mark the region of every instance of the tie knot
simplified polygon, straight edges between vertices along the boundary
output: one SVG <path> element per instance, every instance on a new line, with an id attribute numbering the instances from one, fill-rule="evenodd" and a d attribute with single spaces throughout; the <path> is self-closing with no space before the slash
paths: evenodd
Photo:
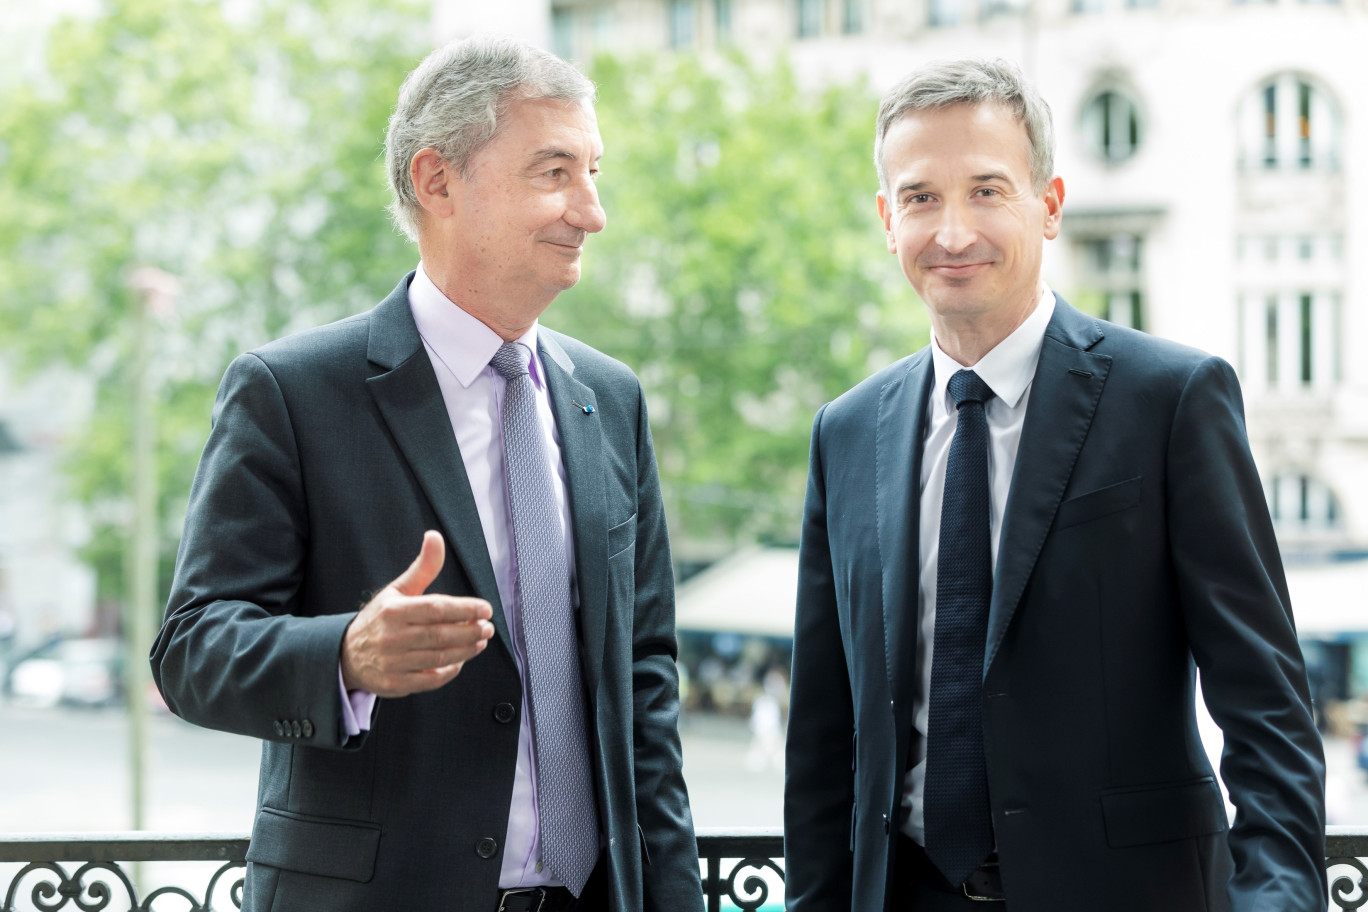
<path id="1" fill-rule="evenodd" d="M 499 374 L 507 380 L 511 380 L 519 376 L 529 374 L 528 364 L 522 353 L 522 347 L 516 343 L 506 342 L 496 352 L 489 363 Z"/>
<path id="2" fill-rule="evenodd" d="M 993 390 L 974 372 L 970 370 L 959 370 L 948 381 L 948 390 L 958 409 L 966 402 L 974 402 L 985 403 L 994 396 Z"/>

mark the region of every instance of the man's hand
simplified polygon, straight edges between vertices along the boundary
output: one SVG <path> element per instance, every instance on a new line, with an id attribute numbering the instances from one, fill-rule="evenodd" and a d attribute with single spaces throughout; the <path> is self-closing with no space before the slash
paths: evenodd
<path id="1" fill-rule="evenodd" d="M 341 651 L 342 676 L 346 688 L 365 690 L 382 697 L 397 697 L 438 688 L 452 680 L 469 660 L 482 652 L 493 633 L 491 605 L 483 599 L 424 593 L 444 565 L 445 547 L 441 534 L 429 529 L 424 536 L 420 553 L 407 570 L 378 593 L 361 610 L 347 628 Z"/>

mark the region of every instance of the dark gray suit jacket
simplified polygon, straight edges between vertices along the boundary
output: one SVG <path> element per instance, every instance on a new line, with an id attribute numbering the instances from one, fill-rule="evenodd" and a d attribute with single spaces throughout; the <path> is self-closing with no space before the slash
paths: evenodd
<path id="1" fill-rule="evenodd" d="M 265 740 L 244 908 L 259 912 L 493 909 L 514 775 L 521 687 L 479 518 L 439 387 L 406 301 L 410 275 L 373 311 L 269 344 L 232 362 L 219 389 L 212 430 L 193 485 L 169 608 L 151 657 L 155 679 L 173 712 L 198 724 Z M 582 662 L 591 719 L 590 744 L 614 910 L 702 910 L 699 870 L 678 741 L 673 579 L 653 449 L 640 385 L 627 367 L 572 339 L 542 328 L 540 348 L 562 446 L 575 543 Z M 440 529 L 448 544 L 448 561 L 429 591 L 482 597 L 494 605 L 495 638 L 454 680 L 438 691 L 378 702 L 369 732 L 344 742 L 339 720 L 338 660 L 343 631 L 361 605 L 409 565 L 427 528 Z"/>
<path id="2" fill-rule="evenodd" d="M 983 712 L 992 813 L 1010 912 L 1207 912 L 1213 910 L 1312 912 L 1326 908 L 1322 755 L 1275 538 L 1246 439 L 1237 380 L 1225 361 L 1085 316 L 1060 299 L 1045 334 L 1004 517 L 985 654 Z M 926 407 L 934 370 L 925 349 L 875 375 L 820 411 L 814 426 L 801 555 L 786 783 L 787 896 L 792 912 L 872 912 L 886 908 L 898 831 L 901 790 L 909 755 L 918 607 L 920 477 Z M 1209 708 L 1226 736 L 1222 773 L 1239 813 L 1229 833 L 1222 798 L 1197 733 L 1194 715 L 1194 659 Z"/>

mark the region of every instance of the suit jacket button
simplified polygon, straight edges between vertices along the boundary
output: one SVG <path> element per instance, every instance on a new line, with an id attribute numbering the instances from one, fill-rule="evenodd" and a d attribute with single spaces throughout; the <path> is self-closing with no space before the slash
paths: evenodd
<path id="1" fill-rule="evenodd" d="M 495 856 L 498 850 L 498 845 L 495 839 L 489 837 L 485 837 L 478 840 L 475 846 L 476 855 L 484 859 L 489 859 Z"/>
<path id="2" fill-rule="evenodd" d="M 312 721 L 306 719 L 301 724 L 301 730 L 304 738 L 312 738 L 314 731 L 314 727 L 311 722 Z"/>
<path id="3" fill-rule="evenodd" d="M 285 727 L 282 721 L 276 720 L 274 723 L 274 730 L 277 736 L 286 736 Z"/>
<path id="4" fill-rule="evenodd" d="M 494 709 L 494 717 L 497 722 L 506 724 L 512 721 L 516 715 L 516 711 L 511 703 L 501 702 L 496 705 Z"/>
<path id="5" fill-rule="evenodd" d="M 302 736 L 302 727 L 298 719 L 291 722 L 291 733 L 293 737 L 298 738 Z"/>
<path id="6" fill-rule="evenodd" d="M 890 831 L 890 823 L 888 814 L 883 814 L 882 816 L 884 833 L 887 835 Z"/>

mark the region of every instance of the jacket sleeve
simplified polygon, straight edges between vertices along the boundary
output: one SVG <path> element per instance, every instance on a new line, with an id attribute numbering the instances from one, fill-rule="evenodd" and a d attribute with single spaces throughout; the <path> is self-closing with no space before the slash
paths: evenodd
<path id="1" fill-rule="evenodd" d="M 1321 740 L 1314 725 L 1304 662 L 1296 636 L 1283 569 L 1262 489 L 1248 446 L 1238 383 L 1230 366 L 1216 357 L 1200 363 L 1188 378 L 1176 409 L 1168 451 L 1168 503 L 1172 555 L 1190 647 L 1200 670 L 1205 701 L 1226 738 L 1220 769 L 1238 813 L 1228 838 L 1236 873 L 1228 885 L 1233 909 L 1325 910 L 1327 901 L 1324 868 L 1324 760 Z"/>
<path id="2" fill-rule="evenodd" d="M 340 698 L 337 672 L 342 636 L 355 611 L 311 618 L 297 615 L 308 533 L 305 494 L 290 415 L 274 375 L 256 355 L 238 357 L 227 370 L 216 399 L 212 428 L 192 488 L 168 608 L 150 656 L 153 677 L 171 711 L 195 724 L 266 740 L 339 749 L 347 739 L 340 729 Z M 358 746 L 364 736 L 356 736 L 347 746 Z"/>
<path id="3" fill-rule="evenodd" d="M 673 572 L 659 482 L 644 398 L 638 389 L 637 464 L 637 529 L 634 560 L 635 593 L 632 644 L 632 664 L 634 775 L 638 824 L 650 853 L 642 868 L 645 912 L 702 912 L 703 902 L 694 829 L 682 768 L 682 750 L 678 731 L 679 697 Z"/>
<path id="4" fill-rule="evenodd" d="M 855 729 L 852 695 L 841 634 L 828 533 L 826 493 L 820 434 L 824 408 L 815 418 L 812 436 L 809 476 L 801 535 L 789 720 L 786 751 L 786 775 L 784 804 L 787 908 L 792 912 L 849 912 L 852 899 L 853 858 L 850 849 L 854 800 L 852 735 Z"/>

